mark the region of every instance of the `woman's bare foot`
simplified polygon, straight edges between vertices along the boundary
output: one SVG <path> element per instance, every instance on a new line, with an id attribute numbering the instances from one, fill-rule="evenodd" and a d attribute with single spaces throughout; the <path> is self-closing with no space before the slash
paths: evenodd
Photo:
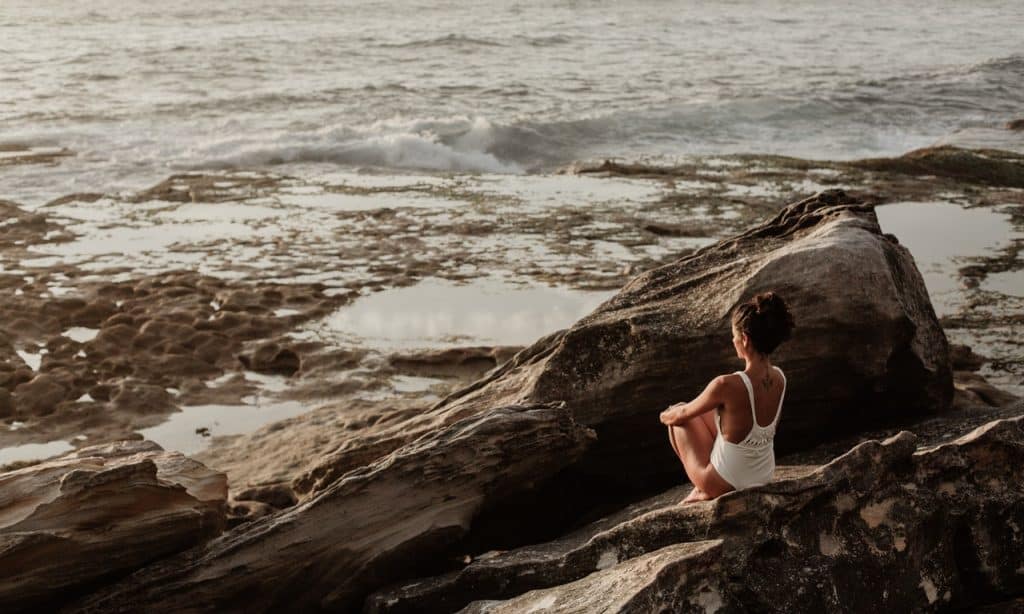
<path id="1" fill-rule="evenodd" d="M 680 504 L 684 505 L 696 502 L 705 501 L 709 500 L 710 498 L 707 494 L 699 488 L 695 486 L 689 494 Z"/>

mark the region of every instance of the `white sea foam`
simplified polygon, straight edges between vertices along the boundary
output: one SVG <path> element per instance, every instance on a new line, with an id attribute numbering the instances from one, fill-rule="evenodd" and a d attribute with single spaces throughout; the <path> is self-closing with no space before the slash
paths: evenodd
<path id="1" fill-rule="evenodd" d="M 484 118 L 455 117 L 450 119 L 422 119 L 377 121 L 366 127 L 338 126 L 306 132 L 284 132 L 265 135 L 246 135 L 209 142 L 188 150 L 182 158 L 182 163 L 207 168 L 257 167 L 299 162 L 330 162 L 348 165 L 363 165 L 394 168 L 501 173 L 520 173 L 524 169 L 515 162 L 503 161 L 487 150 L 496 143 L 494 126 Z"/>

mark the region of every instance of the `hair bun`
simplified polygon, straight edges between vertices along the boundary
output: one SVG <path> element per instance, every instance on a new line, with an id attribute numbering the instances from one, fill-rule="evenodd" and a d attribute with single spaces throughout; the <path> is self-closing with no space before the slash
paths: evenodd
<path id="1" fill-rule="evenodd" d="M 758 314 L 764 313 L 770 310 L 775 310 L 785 306 L 781 299 L 773 292 L 769 291 L 755 296 L 754 299 L 756 310 Z"/>
<path id="2" fill-rule="evenodd" d="M 793 317 L 781 296 L 771 291 L 756 295 L 746 302 L 737 306 L 733 316 L 733 325 L 750 336 L 755 348 L 766 354 L 770 353 L 781 343 L 789 338 L 795 325 Z"/>

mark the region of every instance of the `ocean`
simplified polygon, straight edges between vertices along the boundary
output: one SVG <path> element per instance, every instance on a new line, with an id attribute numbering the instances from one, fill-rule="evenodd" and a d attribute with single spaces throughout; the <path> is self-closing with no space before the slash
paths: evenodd
<path id="1" fill-rule="evenodd" d="M 1 196 L 33 207 L 69 192 L 113 192 L 145 188 L 175 172 L 216 169 L 264 169 L 301 176 L 308 165 L 456 173 L 536 174 L 586 159 L 658 160 L 696 154 L 771 153 L 821 159 L 887 156 L 942 142 L 1024 151 L 1024 133 L 1002 130 L 1004 123 L 1024 113 L 1024 6 L 1017 0 L 978 2 L 715 2 L 383 2 L 334 0 L 232 0 L 214 3 L 190 0 L 162 5 L 124 0 L 4 0 L 0 8 L 0 147 L 66 148 L 75 154 L 56 165 L 0 166 Z"/>

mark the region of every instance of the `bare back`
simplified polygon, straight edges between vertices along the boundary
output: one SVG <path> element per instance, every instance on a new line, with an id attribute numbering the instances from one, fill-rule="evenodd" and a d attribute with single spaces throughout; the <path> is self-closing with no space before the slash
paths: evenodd
<path id="1" fill-rule="evenodd" d="M 723 438 L 731 443 L 741 443 L 752 430 L 753 420 L 748 391 L 740 376 L 735 374 L 725 376 L 728 387 L 724 403 L 719 408 L 721 429 Z M 763 427 L 769 426 L 776 418 L 783 392 L 783 376 L 774 368 L 770 368 L 761 373 L 755 374 L 747 373 L 753 389 L 755 410 L 758 424 Z"/>

